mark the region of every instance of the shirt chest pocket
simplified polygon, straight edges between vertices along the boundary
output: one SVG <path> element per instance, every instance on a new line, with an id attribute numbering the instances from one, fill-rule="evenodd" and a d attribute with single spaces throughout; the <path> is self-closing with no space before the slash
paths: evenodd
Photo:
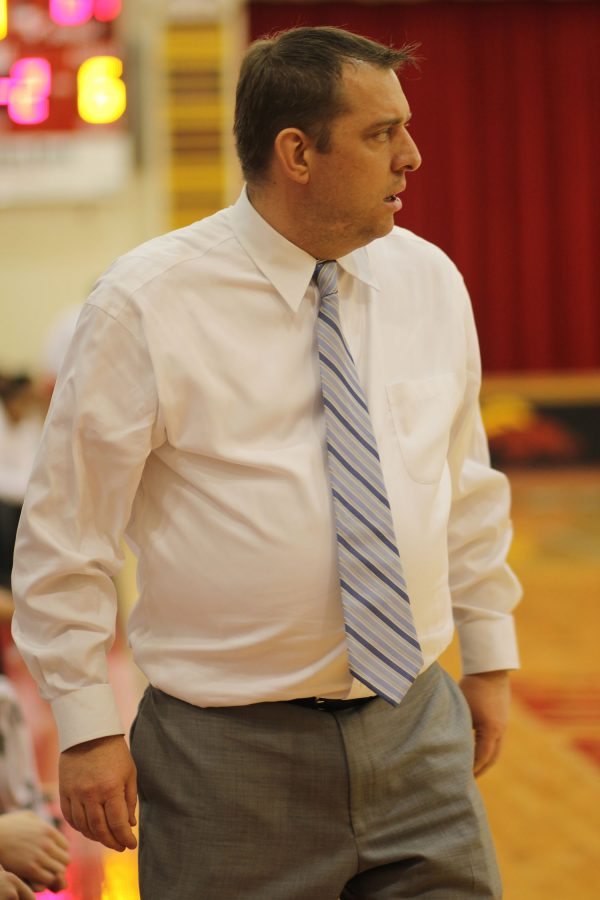
<path id="1" fill-rule="evenodd" d="M 387 385 L 386 390 L 395 431 L 406 468 L 413 480 L 419 483 L 430 484 L 438 482 L 442 475 L 448 452 L 450 432 L 455 414 L 460 402 L 460 392 L 456 377 L 450 373 L 423 379 L 405 381 Z"/>

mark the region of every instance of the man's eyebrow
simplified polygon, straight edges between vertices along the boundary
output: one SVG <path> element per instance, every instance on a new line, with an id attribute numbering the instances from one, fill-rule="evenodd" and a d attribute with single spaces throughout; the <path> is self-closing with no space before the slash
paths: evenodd
<path id="1" fill-rule="evenodd" d="M 412 117 L 412 112 L 409 112 L 406 117 L 396 117 L 376 122 L 371 125 L 370 128 L 374 129 L 386 127 L 403 124 L 406 125 L 411 121 Z"/>

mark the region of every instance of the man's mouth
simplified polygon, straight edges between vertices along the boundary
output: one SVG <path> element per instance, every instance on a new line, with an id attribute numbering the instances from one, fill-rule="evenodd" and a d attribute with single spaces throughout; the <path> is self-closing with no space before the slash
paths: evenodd
<path id="1" fill-rule="evenodd" d="M 392 208 L 394 213 L 398 212 L 402 207 L 402 202 L 399 197 L 395 194 L 391 194 L 384 198 L 384 202 L 388 204 Z"/>

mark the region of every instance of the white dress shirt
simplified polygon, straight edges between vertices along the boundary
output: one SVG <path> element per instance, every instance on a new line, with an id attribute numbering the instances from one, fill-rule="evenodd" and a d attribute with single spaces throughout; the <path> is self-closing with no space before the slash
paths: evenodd
<path id="1" fill-rule="evenodd" d="M 138 557 L 139 598 L 128 623 L 134 657 L 153 686 L 198 706 L 236 705 L 316 695 L 345 699 L 370 693 L 348 671 L 337 569 L 335 528 L 328 480 L 315 327 L 319 299 L 312 278 L 315 260 L 271 228 L 251 206 L 244 191 L 235 205 L 193 225 L 150 241 L 116 261 L 95 287 L 84 308 L 60 376 L 26 500 L 16 551 L 14 637 L 57 718 L 62 747 L 122 731 L 108 679 L 105 655 L 113 639 L 116 606 L 112 577 L 121 566 L 120 540 L 124 530 Z M 521 591 L 505 560 L 510 540 L 509 493 L 505 477 L 491 469 L 478 409 L 480 365 L 470 303 L 459 272 L 438 248 L 396 227 L 391 234 L 338 260 L 342 324 L 369 403 L 417 630 L 427 667 L 446 648 L 457 623 L 466 673 L 511 668 L 518 664 L 511 612 Z"/>

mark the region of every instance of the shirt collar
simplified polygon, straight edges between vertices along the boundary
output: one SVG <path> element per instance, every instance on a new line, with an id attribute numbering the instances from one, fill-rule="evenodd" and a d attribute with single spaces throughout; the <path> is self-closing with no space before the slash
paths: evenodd
<path id="1" fill-rule="evenodd" d="M 316 259 L 289 241 L 265 221 L 254 208 L 248 198 L 245 186 L 237 201 L 230 210 L 232 227 L 235 235 L 241 245 L 260 270 L 273 285 L 284 300 L 293 311 L 297 311 L 311 281 L 316 263 Z M 376 289 L 380 288 L 371 271 L 367 249 L 363 247 L 337 260 L 341 268 L 353 277 Z"/>

